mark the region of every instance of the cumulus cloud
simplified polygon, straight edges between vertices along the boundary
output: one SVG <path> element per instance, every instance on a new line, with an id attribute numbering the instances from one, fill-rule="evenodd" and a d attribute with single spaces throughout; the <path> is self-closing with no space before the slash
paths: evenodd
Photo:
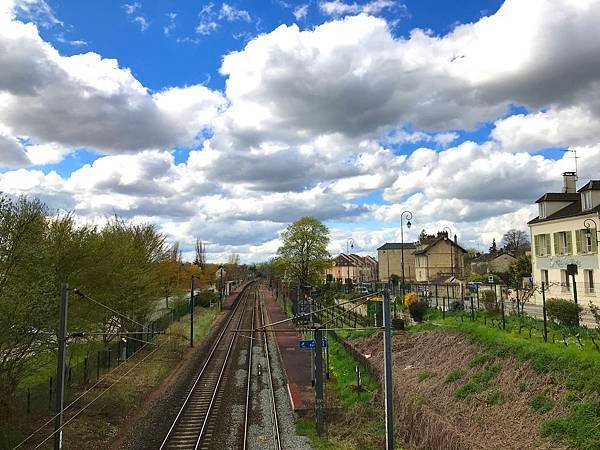
<path id="1" fill-rule="evenodd" d="M 399 6 L 397 2 L 392 0 L 376 0 L 370 1 L 364 4 L 351 3 L 346 3 L 340 0 L 334 0 L 332 1 L 322 1 L 319 3 L 319 7 L 323 14 L 331 16 L 339 16 L 349 14 L 356 14 L 363 13 L 372 15 L 376 15 L 387 9 L 393 8 Z"/>
<path id="2" fill-rule="evenodd" d="M 496 13 L 438 36 L 427 30 L 413 30 L 407 38 L 394 38 L 386 21 L 372 16 L 400 4 L 384 0 L 361 2 L 324 1 L 317 4 L 323 13 L 337 18 L 307 31 L 287 24 L 250 40 L 244 48 L 224 56 L 221 72 L 226 78 L 224 93 L 200 85 L 171 87 L 152 93 L 118 62 L 93 53 L 64 57 L 41 38 L 35 25 L 18 20 L 14 0 L 9 8 L 0 5 L 0 164 L 5 167 L 53 164 L 75 149 L 86 148 L 103 154 L 97 160 L 62 176 L 50 171 L 19 169 L 0 173 L 0 190 L 15 195 L 28 192 L 89 218 L 116 212 L 136 220 L 153 220 L 171 237 L 191 246 L 195 235 L 211 236 L 215 255 L 234 250 L 254 259 L 275 251 L 282 227 L 306 213 L 333 224 L 334 249 L 348 230 L 335 224 L 350 222 L 357 225 L 355 241 L 365 251 L 397 236 L 392 226 L 405 208 L 415 212 L 415 228 L 435 229 L 449 224 L 466 243 L 499 238 L 507 228 L 523 226 L 533 213 L 531 202 L 535 197 L 560 185 L 560 173 L 574 166 L 569 154 L 556 161 L 539 152 L 546 147 L 576 148 L 583 177 L 600 174 L 599 116 L 600 110 L 600 42 L 593 38 L 600 15 L 600 1 L 506 1 Z M 207 35 L 230 21 L 249 22 L 251 13 L 226 3 L 208 4 L 201 9 L 197 33 Z M 463 132 L 493 121 L 489 142 L 460 141 Z M 190 146 L 187 161 L 175 162 L 173 146 Z M 140 4 L 134 1 L 124 8 L 129 18 L 140 17 Z M 307 15 L 308 3 L 294 10 L 297 21 Z M 509 116 L 512 105 L 524 107 L 528 112 Z"/>

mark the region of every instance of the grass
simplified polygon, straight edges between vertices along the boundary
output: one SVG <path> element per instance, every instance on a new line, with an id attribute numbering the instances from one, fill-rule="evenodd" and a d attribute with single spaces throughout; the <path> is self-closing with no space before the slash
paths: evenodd
<path id="1" fill-rule="evenodd" d="M 485 401 L 486 405 L 490 406 L 501 405 L 505 400 L 505 396 L 502 391 L 494 389 L 487 394 Z"/>
<path id="2" fill-rule="evenodd" d="M 455 391 L 455 398 L 467 399 L 488 389 L 499 368 L 494 362 L 498 358 L 513 356 L 523 361 L 529 361 L 535 371 L 540 374 L 551 373 L 556 381 L 567 389 L 565 404 L 569 405 L 570 411 L 566 416 L 546 420 L 540 431 L 541 435 L 575 448 L 584 450 L 600 448 L 600 408 L 598 402 L 600 395 L 600 354 L 590 339 L 585 337 L 588 332 L 581 330 L 582 349 L 575 337 L 568 338 L 566 347 L 558 328 L 550 324 L 549 329 L 549 342 L 544 342 L 540 330 L 540 321 L 532 318 L 520 319 L 513 316 L 507 316 L 507 330 L 498 328 L 497 323 L 492 328 L 489 318 L 486 326 L 481 320 L 471 321 L 466 315 L 461 319 L 461 313 L 448 313 L 444 320 L 439 311 L 428 311 L 427 321 L 409 328 L 409 332 L 418 332 L 426 330 L 460 331 L 466 334 L 486 350 L 474 356 L 469 362 L 469 368 L 482 368 Z M 541 394 L 531 401 L 530 406 L 533 410 L 544 415 L 555 407 L 554 401 Z M 504 401 L 499 392 L 492 390 L 486 395 L 486 403 L 491 404 Z M 528 387 L 527 383 L 519 383 L 517 390 L 524 393 Z M 553 333 L 557 337 L 555 343 L 551 342 Z M 528 337 L 531 326 L 532 336 Z"/>
<path id="3" fill-rule="evenodd" d="M 147 397 L 168 375 L 180 362 L 183 354 L 189 345 L 189 340 L 176 337 L 172 335 L 189 336 L 189 314 L 169 326 L 166 335 L 157 336 L 155 342 L 161 345 L 157 351 L 111 388 L 65 428 L 65 446 L 72 448 L 106 448 L 126 417 L 142 407 Z M 116 380 L 126 371 L 156 348 L 154 344 L 149 344 L 146 350 L 141 350 L 140 354 L 121 364 L 116 372 L 110 372 L 105 375 L 107 381 L 81 399 L 81 405 L 89 402 L 108 384 Z M 198 344 L 208 332 L 217 312 L 206 308 L 196 307 L 195 312 L 195 323 L 194 336 Z M 19 431 L 14 430 L 10 433 L 0 426 L 0 448 L 11 448 L 25 436 L 27 424 L 23 424 L 23 429 Z M 40 373 L 44 373 L 45 367 L 41 368 Z M 10 444 L 4 445 L 9 440 Z"/>
<path id="4" fill-rule="evenodd" d="M 313 417 L 301 418 L 296 424 L 298 433 L 308 437 L 313 448 L 318 450 L 349 449 L 379 449 L 385 441 L 385 427 L 383 415 L 381 409 L 372 405 L 379 387 L 376 380 L 365 371 L 361 370 L 362 390 L 356 391 L 356 375 L 355 370 L 357 363 L 346 349 L 334 339 L 330 337 L 329 342 L 331 379 L 327 382 L 325 390 L 331 392 L 339 408 L 327 414 L 328 420 L 327 426 L 328 434 L 324 437 L 317 436 Z"/>
<path id="5" fill-rule="evenodd" d="M 539 413 L 540 414 L 544 414 L 552 410 L 555 404 L 553 400 L 547 397 L 543 394 L 539 394 L 530 401 L 530 405 L 531 409 Z"/>
<path id="6" fill-rule="evenodd" d="M 600 406 L 597 401 L 585 401 L 576 404 L 572 409 L 568 416 L 549 420 L 545 422 L 542 428 L 542 436 L 552 437 L 558 440 L 565 441 L 573 445 L 579 449 L 592 450 L 600 448 L 600 429 L 598 425 L 600 422 Z"/>
<path id="7" fill-rule="evenodd" d="M 463 374 L 461 370 L 459 369 L 452 369 L 448 374 L 446 379 L 446 383 L 451 383 L 456 381 L 462 378 Z"/>
<path id="8" fill-rule="evenodd" d="M 433 374 L 429 371 L 423 371 L 418 374 L 418 381 L 421 382 L 426 380 L 430 378 Z"/>

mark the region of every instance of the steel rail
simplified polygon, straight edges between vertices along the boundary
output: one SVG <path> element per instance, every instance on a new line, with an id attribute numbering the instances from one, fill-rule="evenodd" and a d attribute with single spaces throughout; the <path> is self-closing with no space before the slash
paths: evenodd
<path id="1" fill-rule="evenodd" d="M 239 319 L 236 325 L 238 328 L 243 316 L 247 298 L 247 289 L 253 284 L 250 283 L 245 286 L 243 291 L 239 295 L 235 308 L 231 313 L 215 341 L 207 358 L 186 397 L 184 401 L 159 448 L 162 450 L 166 448 L 173 437 L 173 433 L 197 388 L 198 384 L 205 374 L 207 368 L 211 362 L 224 337 L 229 326 L 240 309 Z M 203 420 L 202 428 L 196 442 L 196 449 L 205 430 L 205 425 L 210 414 L 210 410 L 214 401 L 214 395 L 209 410 Z M 227 362 L 232 344 L 235 340 L 236 335 L 234 334 L 225 358 L 225 366 Z M 215 390 L 215 396 L 218 389 L 218 384 Z M 219 378 L 223 377 L 221 373 Z"/>
<path id="2" fill-rule="evenodd" d="M 273 384 L 273 377 L 267 333 L 269 332 L 262 326 L 264 347 L 267 366 L 268 378 L 272 408 L 272 417 L 273 433 L 274 447 L 278 450 L 282 449 L 278 418 L 275 392 Z M 260 314 L 261 324 L 264 324 L 264 308 L 263 304 L 264 298 L 258 289 L 258 302 Z"/>

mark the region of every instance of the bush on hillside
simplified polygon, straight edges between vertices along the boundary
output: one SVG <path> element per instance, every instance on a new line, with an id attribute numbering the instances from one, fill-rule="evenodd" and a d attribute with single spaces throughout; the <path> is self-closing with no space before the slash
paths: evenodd
<path id="1" fill-rule="evenodd" d="M 582 308 L 574 303 L 568 300 L 560 298 L 551 298 L 546 301 L 546 310 L 549 318 L 554 321 L 562 325 L 569 326 L 578 326 L 580 315 L 582 311 Z"/>
<path id="2" fill-rule="evenodd" d="M 480 302 L 483 304 L 486 311 L 491 314 L 499 314 L 500 308 L 498 303 L 494 292 L 489 290 L 480 290 Z"/>
<path id="3" fill-rule="evenodd" d="M 218 302 L 219 301 L 219 297 L 218 293 L 208 290 L 203 290 L 195 295 L 195 306 L 207 307 Z"/>
<path id="4" fill-rule="evenodd" d="M 414 301 L 410 303 L 409 302 L 408 306 L 411 317 L 417 322 L 422 322 L 426 312 L 427 308 L 427 304 L 422 301 Z"/>

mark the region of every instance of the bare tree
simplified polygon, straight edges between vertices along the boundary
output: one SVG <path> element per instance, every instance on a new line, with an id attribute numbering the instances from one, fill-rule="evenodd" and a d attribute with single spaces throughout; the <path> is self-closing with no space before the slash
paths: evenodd
<path id="1" fill-rule="evenodd" d="M 228 262 L 228 264 L 233 265 L 239 265 L 240 263 L 240 255 L 236 253 L 232 253 L 229 257 Z"/>
<path id="2" fill-rule="evenodd" d="M 505 250 L 515 253 L 521 253 L 528 249 L 530 246 L 529 238 L 526 232 L 521 230 L 513 229 L 509 229 L 503 236 L 502 240 L 502 244 Z"/>
<path id="3" fill-rule="evenodd" d="M 195 248 L 196 255 L 194 263 L 196 265 L 203 269 L 206 262 L 206 250 L 205 245 L 202 240 L 197 239 L 196 241 Z"/>

